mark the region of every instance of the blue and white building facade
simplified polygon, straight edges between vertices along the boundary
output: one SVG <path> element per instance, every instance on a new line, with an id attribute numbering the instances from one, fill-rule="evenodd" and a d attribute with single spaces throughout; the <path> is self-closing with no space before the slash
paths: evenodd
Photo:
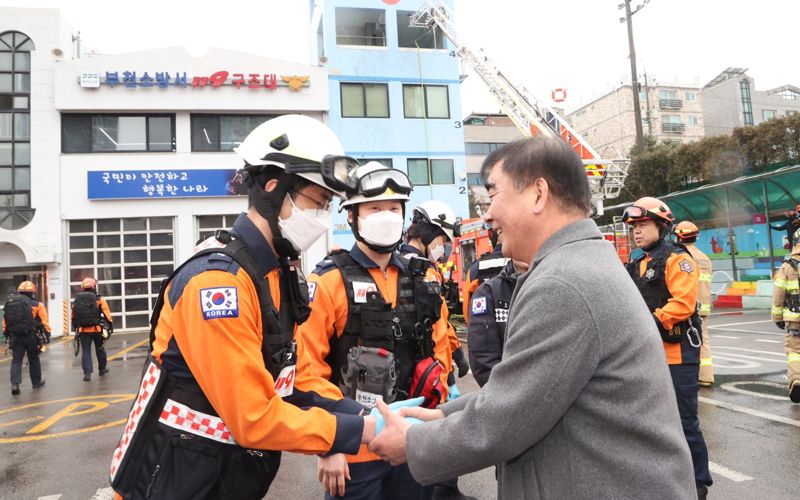
<path id="1" fill-rule="evenodd" d="M 328 70 L 328 92 L 330 100 L 328 123 L 341 139 L 346 153 L 363 161 L 376 160 L 407 173 L 414 186 L 409 210 L 420 203 L 433 199 L 443 201 L 452 207 L 457 216 L 468 217 L 468 209 L 463 126 L 461 120 L 459 63 L 450 43 L 441 33 L 409 27 L 409 18 L 423 3 L 419 0 L 311 0 L 312 64 L 325 65 Z M 344 213 L 334 215 L 333 242 L 348 249 L 355 242 Z"/>

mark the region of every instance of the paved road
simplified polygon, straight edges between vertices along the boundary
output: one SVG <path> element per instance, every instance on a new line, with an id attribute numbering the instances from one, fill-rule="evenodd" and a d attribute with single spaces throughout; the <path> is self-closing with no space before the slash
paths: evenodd
<path id="1" fill-rule="evenodd" d="M 71 499 L 110 498 L 106 475 L 110 455 L 118 437 L 138 380 L 145 353 L 146 334 L 113 335 L 108 344 L 111 372 L 105 377 L 83 383 L 79 358 L 72 357 L 71 344 L 56 340 L 42 357 L 47 386 L 34 392 L 25 373 L 21 395 L 13 397 L 4 381 L 0 393 L 0 499 Z M 800 406 L 788 402 L 784 372 L 783 336 L 769 320 L 766 313 L 712 317 L 711 334 L 717 378 L 715 387 L 701 390 L 701 425 L 708 443 L 715 483 L 711 491 L 711 498 L 768 498 L 778 500 L 800 498 L 797 465 L 800 461 Z M 321 499 L 321 489 L 316 481 L 315 458 L 285 454 L 281 469 L 267 499 Z M 460 478 L 462 490 L 481 499 L 495 499 L 494 470 L 490 468 Z M 478 389 L 474 380 L 469 376 L 459 382 L 463 393 Z M 0 371 L 8 370 L 10 358 L 0 355 Z"/>

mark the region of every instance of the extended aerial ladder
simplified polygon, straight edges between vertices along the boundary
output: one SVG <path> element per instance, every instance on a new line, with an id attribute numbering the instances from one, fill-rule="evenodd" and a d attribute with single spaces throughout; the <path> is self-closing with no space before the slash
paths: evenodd
<path id="1" fill-rule="evenodd" d="M 503 110 L 521 131 L 528 136 L 540 134 L 550 137 L 560 137 L 569 143 L 583 160 L 592 190 L 592 196 L 599 213 L 602 213 L 602 200 L 615 198 L 619 196 L 627 175 L 629 164 L 628 159 L 605 160 L 557 113 L 549 107 L 541 105 L 529 95 L 526 89 L 515 86 L 507 79 L 481 49 L 479 54 L 474 53 L 458 37 L 447 5 L 442 1 L 435 2 L 427 0 L 410 19 L 410 26 L 431 30 L 439 29 L 451 42 L 460 58 L 477 73 L 497 100 Z"/>

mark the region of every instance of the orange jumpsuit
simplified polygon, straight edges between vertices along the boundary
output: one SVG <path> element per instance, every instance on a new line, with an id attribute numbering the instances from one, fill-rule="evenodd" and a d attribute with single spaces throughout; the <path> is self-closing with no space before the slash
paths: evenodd
<path id="1" fill-rule="evenodd" d="M 334 336 L 342 336 L 348 317 L 348 300 L 341 272 L 329 261 L 323 261 L 309 277 L 311 316 L 307 321 L 298 327 L 296 337 L 299 358 L 297 371 L 328 379 L 332 377 L 332 368 L 325 360 L 331 352 L 332 340 Z M 365 267 L 374 281 L 385 301 L 395 307 L 397 302 L 397 291 L 400 269 L 404 267 L 398 256 L 393 255 L 385 273 L 356 246 L 351 253 L 351 257 Z M 442 303 L 442 316 L 433 326 L 434 358 L 444 367 L 441 378 L 442 401 L 447 400 L 447 377 L 451 361 L 451 353 L 448 341 L 448 324 L 446 320 L 446 305 Z M 355 463 L 380 460 L 378 456 L 369 452 L 363 445 L 356 457 L 348 457 L 348 461 Z M 344 397 L 338 387 L 331 384 L 321 395 L 328 397 Z"/>

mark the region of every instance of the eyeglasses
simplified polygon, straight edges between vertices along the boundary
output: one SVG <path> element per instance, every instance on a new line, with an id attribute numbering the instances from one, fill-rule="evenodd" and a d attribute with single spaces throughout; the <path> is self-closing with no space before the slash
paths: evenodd
<path id="1" fill-rule="evenodd" d="M 318 200 L 313 197 L 306 194 L 298 190 L 293 189 L 292 192 L 305 198 L 309 200 L 316 206 L 316 210 L 318 211 L 317 215 L 323 215 L 331 210 L 331 200 L 327 200 L 323 202 Z M 323 211 L 325 213 L 319 213 Z"/>

